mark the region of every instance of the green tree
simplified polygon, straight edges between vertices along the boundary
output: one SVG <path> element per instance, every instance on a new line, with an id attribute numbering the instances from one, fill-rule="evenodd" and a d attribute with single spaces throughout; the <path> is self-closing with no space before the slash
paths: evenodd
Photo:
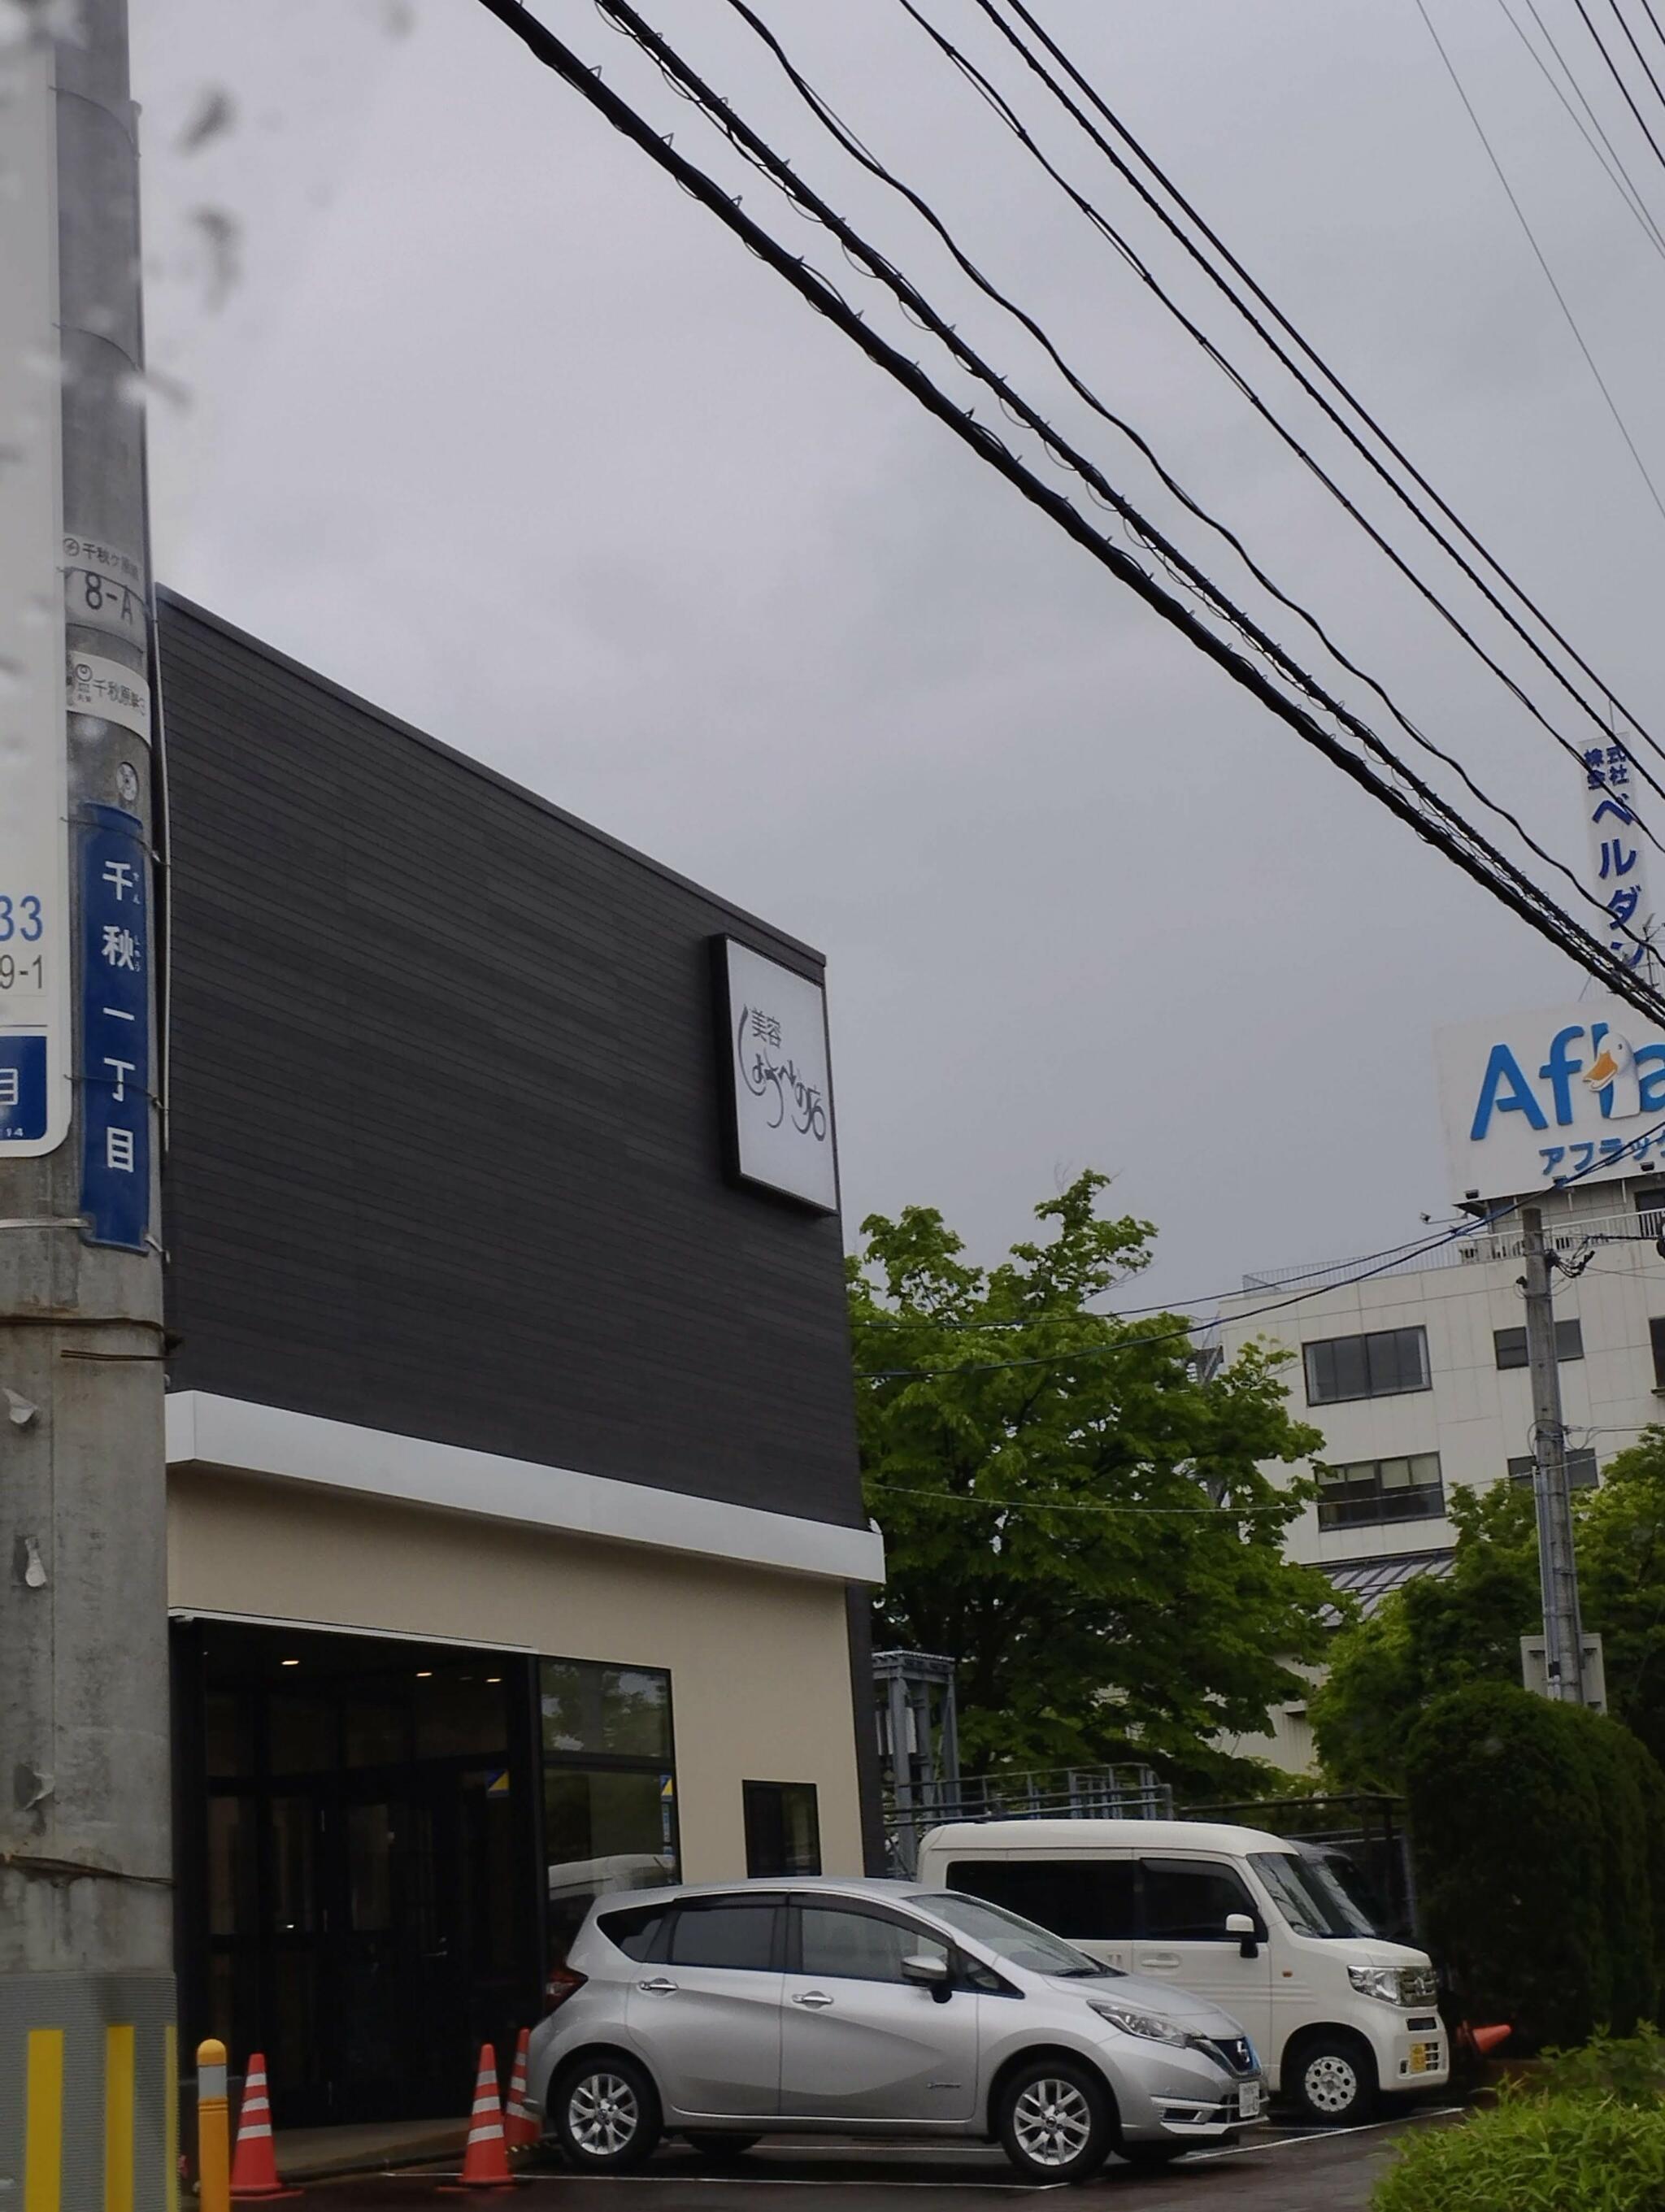
<path id="1" fill-rule="evenodd" d="M 1390 1595 L 1370 1619 L 1345 1628 L 1333 1639 L 1328 1677 L 1310 1699 L 1317 1748 L 1328 1776 L 1346 1787 L 1398 1789 L 1407 1735 L 1420 1711 L 1441 1692 L 1475 1681 L 1520 1682 L 1519 1638 L 1538 1627 L 1540 1613 L 1534 1501 L 1528 1486 L 1501 1482 L 1483 1492 L 1457 1492 L 1449 1508 L 1459 1534 L 1450 1571 L 1443 1578 L 1425 1577 Z M 1575 1496 L 1576 1540 L 1584 1626 L 1602 1634 L 1609 1711 L 1638 1735 L 1656 1758 L 1665 1759 L 1665 1428 L 1654 1427 L 1605 1468 L 1600 1488 Z"/>
<path id="2" fill-rule="evenodd" d="M 1280 1539 L 1310 1490 L 1305 1478 L 1274 1486 L 1261 1463 L 1296 1464 L 1320 1446 L 1318 1433 L 1290 1419 L 1276 1354 L 1252 1346 L 1230 1365 L 1205 1374 L 1184 1317 L 1161 1314 L 1127 1322 L 1093 1310 L 1091 1303 L 1149 1264 L 1153 1228 L 1134 1218 L 1102 1219 L 1096 1203 L 1109 1178 L 1091 1170 L 1035 1211 L 1049 1239 L 1015 1244 L 1007 1261 L 987 1272 L 967 1263 L 961 1240 L 930 1207 L 866 1219 L 849 1273 L 866 1498 L 886 1539 L 889 1577 L 878 1632 L 887 1643 L 955 1658 L 966 1765 L 1058 1766 L 1135 1755 L 1198 1778 L 1230 1773 L 1216 1737 L 1263 1729 L 1270 1706 L 1305 1689 L 1288 1663 L 1318 1657 L 1329 1586 L 1316 1571 L 1285 1563 Z"/>

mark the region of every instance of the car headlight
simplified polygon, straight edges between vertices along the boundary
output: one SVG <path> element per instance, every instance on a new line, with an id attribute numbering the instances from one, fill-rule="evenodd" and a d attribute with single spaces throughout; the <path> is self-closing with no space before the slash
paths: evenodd
<path id="1" fill-rule="evenodd" d="M 1190 2040 L 1186 2032 L 1159 2015 L 1091 1997 L 1086 2001 L 1094 2013 L 1120 2031 L 1129 2035 L 1185 2048 Z"/>
<path id="2" fill-rule="evenodd" d="M 1377 1967 L 1353 1966 L 1347 1969 L 1350 1984 L 1358 1993 L 1392 2003 L 1407 2006 L 1431 2004 L 1437 2000 L 1437 1980 L 1431 1969 L 1424 1967 Z"/>

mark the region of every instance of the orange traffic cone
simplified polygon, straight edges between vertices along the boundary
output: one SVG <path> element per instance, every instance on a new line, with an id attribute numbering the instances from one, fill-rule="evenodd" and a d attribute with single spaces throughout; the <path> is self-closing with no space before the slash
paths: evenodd
<path id="1" fill-rule="evenodd" d="M 526 2082 L 529 2031 L 524 2027 L 519 2033 L 510 2081 L 505 2118 L 505 2137 L 508 2151 L 512 2154 L 528 2148 L 540 2140 L 541 2124 L 528 2104 Z"/>
<path id="2" fill-rule="evenodd" d="M 517 2185 L 508 2169 L 503 2120 L 492 2045 L 483 2045 L 479 2057 L 471 2124 L 459 2182 L 447 2186 L 454 2190 L 507 2190 Z"/>
<path id="3" fill-rule="evenodd" d="M 1469 2031 L 1470 2038 L 1478 2054 L 1482 2057 L 1487 2056 L 1508 2039 L 1513 2032 L 1510 2025 L 1474 2026 Z"/>
<path id="4" fill-rule="evenodd" d="M 233 2201 L 275 2199 L 301 2193 L 281 2184 L 276 2170 L 264 2057 L 258 2052 L 251 2054 L 246 2075 L 228 2192 Z"/>

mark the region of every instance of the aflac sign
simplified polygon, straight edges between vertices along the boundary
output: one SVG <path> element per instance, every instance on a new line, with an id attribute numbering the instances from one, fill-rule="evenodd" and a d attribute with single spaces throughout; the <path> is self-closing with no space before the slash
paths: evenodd
<path id="1" fill-rule="evenodd" d="M 1665 1036 L 1618 999 L 1593 998 L 1561 1010 L 1442 1030 L 1436 1039 L 1443 1115 L 1456 1197 L 1475 1190 L 1486 1200 L 1517 1196 L 1566 1181 L 1638 1172 L 1641 1161 L 1654 1161 L 1665 1171 L 1665 1127 L 1651 1135 L 1652 1123 L 1665 1124 Z"/>

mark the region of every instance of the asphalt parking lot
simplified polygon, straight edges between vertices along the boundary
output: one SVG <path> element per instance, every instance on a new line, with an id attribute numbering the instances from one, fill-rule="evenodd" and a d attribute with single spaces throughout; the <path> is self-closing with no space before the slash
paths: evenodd
<path id="1" fill-rule="evenodd" d="M 750 2152 L 728 2172 L 714 2173 L 678 2145 L 666 2148 L 641 2175 L 614 2179 L 580 2179 L 557 2168 L 533 2172 L 513 2193 L 530 2212 L 997 2212 L 1000 2203 L 1063 2192 L 1063 2184 L 1038 2188 L 1017 2179 L 997 2149 L 980 2146 L 899 2147 L 881 2159 L 864 2146 L 775 2144 Z M 1080 2197 L 1124 2212 L 1161 2207 L 1164 2212 L 1362 2212 L 1397 2138 L 1413 2128 L 1454 2124 L 1455 2113 L 1437 2108 L 1346 2131 L 1263 2128 L 1233 2149 L 1205 2149 L 1155 2176 L 1113 2162 Z M 304 2194 L 325 2212 L 412 2212 L 437 2204 L 454 2167 L 314 2183 Z"/>

